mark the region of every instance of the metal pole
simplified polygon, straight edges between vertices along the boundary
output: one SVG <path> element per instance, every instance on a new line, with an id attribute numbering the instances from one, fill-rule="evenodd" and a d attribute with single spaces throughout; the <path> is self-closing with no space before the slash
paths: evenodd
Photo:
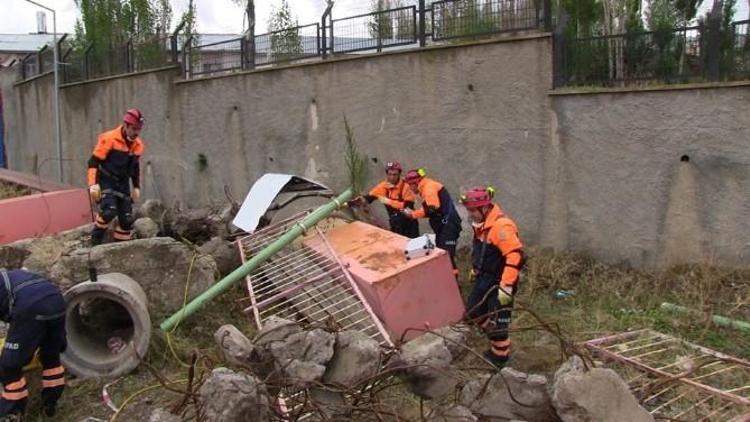
<path id="1" fill-rule="evenodd" d="M 59 181 L 63 183 L 63 172 L 62 149 L 60 115 L 59 92 L 59 74 L 58 70 L 59 64 L 56 23 L 56 14 L 55 10 L 38 3 L 32 0 L 25 0 L 28 2 L 51 12 L 53 16 L 53 44 L 54 88 L 55 118 L 55 138 L 57 146 L 58 164 L 58 171 Z"/>

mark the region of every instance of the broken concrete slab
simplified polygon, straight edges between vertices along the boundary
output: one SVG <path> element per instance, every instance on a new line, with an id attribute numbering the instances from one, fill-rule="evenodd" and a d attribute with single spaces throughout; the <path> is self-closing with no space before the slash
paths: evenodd
<path id="1" fill-rule="evenodd" d="M 211 375 L 203 384 L 198 392 L 202 413 L 200 420 L 231 422 L 243 422 L 266 421 L 271 417 L 270 409 L 271 401 L 264 385 L 256 378 L 243 373 L 238 373 L 226 368 L 217 368 L 212 371 Z"/>
<path id="2" fill-rule="evenodd" d="M 64 255 L 76 249 L 87 245 L 93 225 L 85 225 L 80 227 L 59 233 L 55 235 L 38 238 L 23 239 L 0 247 L 0 267 L 13 268 L 25 267 L 48 278 L 53 265 Z"/>
<path id="3" fill-rule="evenodd" d="M 333 347 L 335 340 L 334 335 L 321 329 L 314 330 L 293 334 L 282 341 L 278 341 L 270 344 L 270 351 L 276 362 L 277 366 L 294 386 L 306 386 L 313 382 L 321 381 L 326 370 L 326 366 L 334 355 Z"/>
<path id="4" fill-rule="evenodd" d="M 653 416 L 640 405 L 622 378 L 611 369 L 601 368 L 594 368 L 588 371 L 583 370 L 581 361 L 573 359 L 568 365 L 563 365 L 555 376 L 555 381 L 553 386 L 552 403 L 560 418 L 565 422 L 580 421 L 584 422 L 605 420 L 615 422 L 639 422 L 654 421 Z"/>
<path id="5" fill-rule="evenodd" d="M 329 363 L 323 378 L 323 383 L 339 385 L 349 388 L 353 388 L 359 383 L 377 374 L 381 361 L 380 344 L 360 331 L 344 331 L 337 334 L 333 358 Z"/>
<path id="6" fill-rule="evenodd" d="M 433 410 L 427 420 L 429 422 L 472 422 L 480 420 L 474 415 L 473 415 L 469 409 L 463 406 L 454 404 L 452 405 L 439 407 Z"/>
<path id="7" fill-rule="evenodd" d="M 165 206 L 160 200 L 154 199 L 148 199 L 141 204 L 137 209 L 135 215 L 136 219 L 143 218 L 149 218 L 157 224 L 162 224 L 166 220 L 171 222 L 172 216 L 172 211 Z"/>
<path id="8" fill-rule="evenodd" d="M 469 408 L 475 414 L 482 418 L 507 420 L 516 419 L 544 422 L 560 421 L 553 409 L 549 395 L 547 378 L 540 375 L 530 375 L 507 367 L 502 369 L 499 373 L 487 374 L 471 381 L 464 386 L 460 395 L 459 403 Z"/>
<path id="9" fill-rule="evenodd" d="M 170 238 L 152 238 L 100 245 L 92 248 L 84 248 L 76 250 L 69 255 L 61 258 L 52 268 L 50 272 L 51 278 L 57 282 L 65 289 L 89 278 L 88 267 L 89 251 L 91 262 L 100 274 L 109 273 L 123 273 L 138 282 L 148 297 L 150 311 L 153 320 L 175 311 L 183 304 L 184 292 L 187 283 L 189 283 L 188 300 L 192 299 L 212 285 L 217 269 L 213 257 L 197 255 L 187 246 Z M 189 281 L 187 273 L 192 274 Z"/>
<path id="10" fill-rule="evenodd" d="M 152 238 L 157 236 L 159 232 L 159 227 L 151 218 L 147 217 L 138 218 L 134 223 L 133 227 L 135 238 L 141 239 L 145 239 Z"/>
<path id="11" fill-rule="evenodd" d="M 262 328 L 257 334 L 253 341 L 255 347 L 264 348 L 270 344 L 277 341 L 282 341 L 294 334 L 302 332 L 302 328 L 296 322 L 275 316 L 271 316 L 264 320 Z"/>
<path id="12" fill-rule="evenodd" d="M 325 420 L 345 420 L 345 416 L 344 413 L 349 409 L 346 404 L 346 401 L 343 394 L 327 390 L 316 388 L 309 389 L 310 397 L 316 408 L 325 415 Z"/>
<path id="13" fill-rule="evenodd" d="M 459 378 L 451 366 L 453 360 L 449 349 L 442 338 L 434 335 L 423 335 L 405 344 L 395 358 L 393 364 L 396 367 L 400 368 L 410 391 L 418 396 L 428 399 L 438 399 L 455 391 Z"/>
<path id="14" fill-rule="evenodd" d="M 449 350 L 454 361 L 458 359 L 468 351 L 464 346 L 466 343 L 466 334 L 470 328 L 464 325 L 454 325 L 452 326 L 446 326 L 432 331 L 436 334 L 430 333 L 426 333 L 425 336 L 436 335 L 441 338 L 448 349 Z"/>
<path id="15" fill-rule="evenodd" d="M 221 349 L 226 360 L 233 365 L 244 368 L 251 368 L 254 364 L 255 349 L 251 341 L 238 329 L 234 325 L 228 324 L 219 328 L 214 334 L 214 339 Z"/>
<path id="16" fill-rule="evenodd" d="M 237 244 L 233 242 L 226 241 L 219 237 L 213 237 L 207 242 L 200 246 L 197 250 L 202 254 L 209 255 L 213 257 L 221 274 L 224 275 L 231 273 L 242 264 L 241 258 Z"/>
<path id="17" fill-rule="evenodd" d="M 176 238 L 181 239 L 186 239 L 192 243 L 200 245 L 217 236 L 222 237 L 226 234 L 226 226 L 218 214 L 207 208 L 193 209 L 185 210 L 175 214 L 171 227 L 172 231 Z"/>

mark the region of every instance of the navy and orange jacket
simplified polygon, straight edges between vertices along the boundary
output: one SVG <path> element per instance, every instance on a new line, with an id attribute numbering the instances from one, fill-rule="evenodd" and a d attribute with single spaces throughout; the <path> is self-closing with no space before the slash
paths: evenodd
<path id="1" fill-rule="evenodd" d="M 441 183 L 424 176 L 418 185 L 418 192 L 423 201 L 421 208 L 412 214 L 412 218 L 428 218 L 432 221 L 434 220 L 438 221 L 451 216 L 459 217 L 452 200 L 447 190 Z"/>
<path id="2" fill-rule="evenodd" d="M 368 195 L 364 197 L 370 203 L 379 198 L 387 198 L 385 205 L 389 215 L 393 216 L 399 214 L 400 210 L 408 207 L 413 208 L 416 197 L 407 184 L 401 179 L 395 186 L 386 180 L 382 180 L 379 184 L 372 188 Z"/>
<path id="3" fill-rule="evenodd" d="M 144 145 L 140 136 L 131 142 L 126 142 L 122 125 L 99 135 L 98 140 L 88 164 L 87 182 L 89 186 L 100 183 L 104 180 L 108 181 L 113 185 L 121 187 L 129 186 L 128 182 L 131 178 L 135 189 L 140 187 L 140 158 L 144 151 Z"/>
<path id="4" fill-rule="evenodd" d="M 523 267 L 524 261 L 523 245 L 519 236 L 516 224 L 508 217 L 504 213 L 498 204 L 494 204 L 481 226 L 474 228 L 474 241 L 472 253 L 472 263 L 474 271 L 479 275 L 497 277 L 498 283 L 504 286 L 513 286 L 517 283 L 520 271 Z"/>

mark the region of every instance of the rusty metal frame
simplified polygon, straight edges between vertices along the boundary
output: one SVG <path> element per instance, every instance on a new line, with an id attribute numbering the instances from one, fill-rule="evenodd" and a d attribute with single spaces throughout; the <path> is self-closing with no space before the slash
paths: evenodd
<path id="1" fill-rule="evenodd" d="M 750 389 L 750 362 L 652 330 L 645 329 L 589 340 L 583 344 L 594 353 L 617 363 L 637 369 L 641 373 L 629 381 L 631 388 L 650 374 L 659 378 L 653 383 L 641 384 L 634 392 L 647 390 L 648 386 L 666 382 L 660 389 L 643 400 L 644 405 L 659 397 L 667 397 L 671 392 L 676 395 L 652 409 L 650 413 L 656 413 L 671 404 L 683 399 L 688 395 L 688 391 L 682 392 L 678 391 L 680 386 L 689 388 L 704 397 L 696 401 L 688 408 L 677 415 L 669 415 L 677 419 L 713 399 L 718 400 L 720 407 L 711 410 L 712 419 L 723 417 L 734 410 L 745 411 L 738 420 L 750 420 L 750 414 L 743 408 L 750 406 L 750 398 L 736 393 Z M 675 362 L 657 367 L 647 363 L 643 358 L 669 352 L 678 352 L 682 350 L 691 350 L 698 353 L 689 359 L 695 362 L 700 361 L 699 369 L 713 368 L 710 372 L 700 375 L 689 373 L 671 373 L 666 370 L 678 366 L 681 362 Z M 733 374 L 743 370 L 748 373 L 747 385 L 723 390 L 700 381 L 710 377 L 732 371 Z M 633 352 L 640 352 L 633 356 L 625 356 Z M 650 351 L 654 346 L 659 348 Z"/>
<path id="2" fill-rule="evenodd" d="M 314 237 L 321 247 L 288 247 L 245 278 L 250 305 L 243 310 L 255 323 L 258 328 L 262 328 L 263 320 L 270 315 L 280 315 L 287 311 L 301 321 L 331 321 L 340 329 L 358 329 L 379 341 L 383 346 L 392 347 L 393 343 L 387 331 L 342 262 L 336 255 L 322 230 L 316 226 Z M 305 216 L 309 211 L 304 211 L 236 240 L 243 263 Z"/>

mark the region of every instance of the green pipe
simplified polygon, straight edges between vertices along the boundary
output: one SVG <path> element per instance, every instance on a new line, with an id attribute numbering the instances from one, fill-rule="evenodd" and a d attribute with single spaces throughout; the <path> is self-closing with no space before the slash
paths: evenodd
<path id="1" fill-rule="evenodd" d="M 711 318 L 712 322 L 718 326 L 732 328 L 750 334 L 750 323 L 732 319 L 718 315 L 712 315 Z M 661 308 L 667 310 L 683 313 L 697 313 L 697 311 L 681 306 L 665 302 L 661 304 Z"/>
<path id="2" fill-rule="evenodd" d="M 241 280 L 260 265 L 293 241 L 307 230 L 339 208 L 353 196 L 352 190 L 348 189 L 330 202 L 320 207 L 304 219 L 291 227 L 286 233 L 262 250 L 248 261 L 198 296 L 177 312 L 160 324 L 161 331 L 168 331 L 177 325 L 180 321 L 198 311 L 207 303 L 226 290 L 235 283 Z"/>

